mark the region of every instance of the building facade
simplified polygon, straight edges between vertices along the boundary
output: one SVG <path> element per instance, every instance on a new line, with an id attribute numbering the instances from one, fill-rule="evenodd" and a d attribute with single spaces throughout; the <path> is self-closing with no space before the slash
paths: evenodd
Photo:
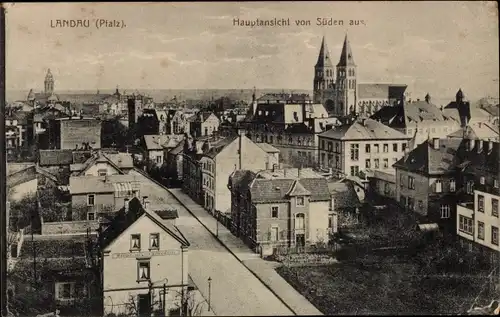
<path id="1" fill-rule="evenodd" d="M 102 234 L 103 247 L 102 258 L 102 276 L 104 307 L 104 315 L 111 313 L 118 314 L 122 313 L 129 314 L 128 308 L 131 303 L 136 307 L 138 316 L 149 316 L 155 312 L 166 316 L 178 314 L 181 307 L 182 294 L 187 292 L 188 282 L 188 249 L 189 243 L 176 226 L 164 221 L 155 213 L 148 210 L 147 203 L 144 207 L 138 199 L 134 198 L 123 207 Z"/>
<path id="2" fill-rule="evenodd" d="M 230 177 L 228 181 L 228 187 L 231 191 L 231 208 L 232 226 L 231 231 L 262 256 L 273 254 L 277 248 L 303 248 L 318 243 L 327 243 L 331 229 L 328 225 L 336 222 L 329 220 L 332 207 L 331 203 L 332 199 L 326 179 L 311 169 L 288 169 L 280 170 L 276 168 L 256 173 L 246 170 L 236 170 Z"/>
<path id="3" fill-rule="evenodd" d="M 318 147 L 319 166 L 325 169 L 332 169 L 335 175 L 346 175 L 357 176 L 361 172 L 366 173 L 367 170 L 376 170 L 391 171 L 393 164 L 402 157 L 406 148 L 408 142 L 411 138 L 381 123 L 371 119 L 364 118 L 360 118 L 351 122 L 329 130 L 319 135 L 319 149 Z"/>

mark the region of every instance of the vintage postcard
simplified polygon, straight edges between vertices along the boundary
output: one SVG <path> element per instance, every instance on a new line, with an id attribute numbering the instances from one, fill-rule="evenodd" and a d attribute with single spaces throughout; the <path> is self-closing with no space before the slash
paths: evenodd
<path id="1" fill-rule="evenodd" d="M 2 316 L 232 316 L 468 314 L 491 315 L 500 314 L 499 121 L 499 44 L 498 6 L 496 2 L 443 1 L 393 2 L 389 1 L 269 2 L 73 3 L 3 3 L 1 16 L 2 112 L 1 186 L 2 228 Z"/>

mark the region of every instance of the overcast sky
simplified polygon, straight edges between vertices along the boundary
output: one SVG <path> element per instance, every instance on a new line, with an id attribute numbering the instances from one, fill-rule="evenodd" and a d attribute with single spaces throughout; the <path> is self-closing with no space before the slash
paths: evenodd
<path id="1" fill-rule="evenodd" d="M 56 90 L 83 89 L 112 89 L 117 85 L 124 88 L 153 89 L 216 88 L 273 88 L 312 89 L 313 71 L 322 37 L 326 38 L 332 58 L 337 62 L 345 33 L 348 32 L 358 70 L 358 82 L 389 82 L 407 84 L 413 97 L 422 97 L 428 92 L 439 99 L 452 98 L 460 86 L 471 99 L 487 95 L 498 96 L 499 61 L 497 8 L 495 2 L 358 2 L 332 3 L 281 2 L 213 3 L 148 3 L 18 4 L 7 8 L 6 24 L 7 68 L 7 89 L 43 89 L 43 80 L 46 70 L 50 68 L 56 79 Z M 127 28 L 111 29 L 84 28 L 80 29 L 50 28 L 51 20 L 62 19 L 91 19 L 96 18 L 124 20 Z M 291 27 L 233 27 L 233 19 L 276 18 L 290 18 Z M 354 26 L 315 26 L 316 17 L 364 20 L 366 25 Z M 294 26 L 295 19 L 310 19 L 312 26 Z"/>

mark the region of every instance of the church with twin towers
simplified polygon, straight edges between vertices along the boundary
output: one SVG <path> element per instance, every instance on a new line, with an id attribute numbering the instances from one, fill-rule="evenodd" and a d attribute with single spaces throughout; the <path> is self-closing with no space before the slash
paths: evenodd
<path id="1" fill-rule="evenodd" d="M 346 33 L 338 62 L 335 67 L 324 36 L 323 37 L 317 61 L 314 67 L 313 94 L 313 99 L 314 103 L 320 103 L 324 105 L 330 115 L 334 116 L 343 117 L 353 115 L 363 115 L 370 116 L 382 107 L 395 105 L 403 99 L 407 86 L 402 84 L 374 83 L 358 83 L 358 72 L 350 42 Z"/>

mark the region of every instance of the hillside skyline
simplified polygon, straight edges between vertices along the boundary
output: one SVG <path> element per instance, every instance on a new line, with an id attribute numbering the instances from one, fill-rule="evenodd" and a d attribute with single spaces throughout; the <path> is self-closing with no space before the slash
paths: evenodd
<path id="1" fill-rule="evenodd" d="M 471 100 L 490 95 L 498 98 L 498 19 L 492 12 L 491 2 L 451 2 L 401 2 L 272 3 L 251 2 L 244 3 L 82 4 L 16 4 L 8 9 L 6 20 L 7 53 L 6 82 L 8 90 L 41 90 L 45 73 L 50 67 L 56 81 L 55 91 L 113 89 L 117 86 L 142 89 L 250 89 L 254 86 L 261 89 L 299 89 L 312 90 L 314 69 L 323 35 L 335 65 L 338 60 L 344 36 L 348 34 L 358 68 L 358 82 L 406 84 L 410 93 L 417 98 L 422 98 L 427 92 L 439 99 L 450 100 L 461 87 Z M 233 26 L 233 18 L 245 19 L 285 17 L 315 21 L 315 17 L 328 16 L 325 12 L 332 12 L 331 17 L 345 20 L 354 19 L 366 21 L 364 26 L 321 27 L 317 26 L 277 28 L 250 28 Z M 87 18 L 91 16 L 124 19 L 128 28 L 103 30 L 50 28 L 50 20 L 64 18 Z"/>

